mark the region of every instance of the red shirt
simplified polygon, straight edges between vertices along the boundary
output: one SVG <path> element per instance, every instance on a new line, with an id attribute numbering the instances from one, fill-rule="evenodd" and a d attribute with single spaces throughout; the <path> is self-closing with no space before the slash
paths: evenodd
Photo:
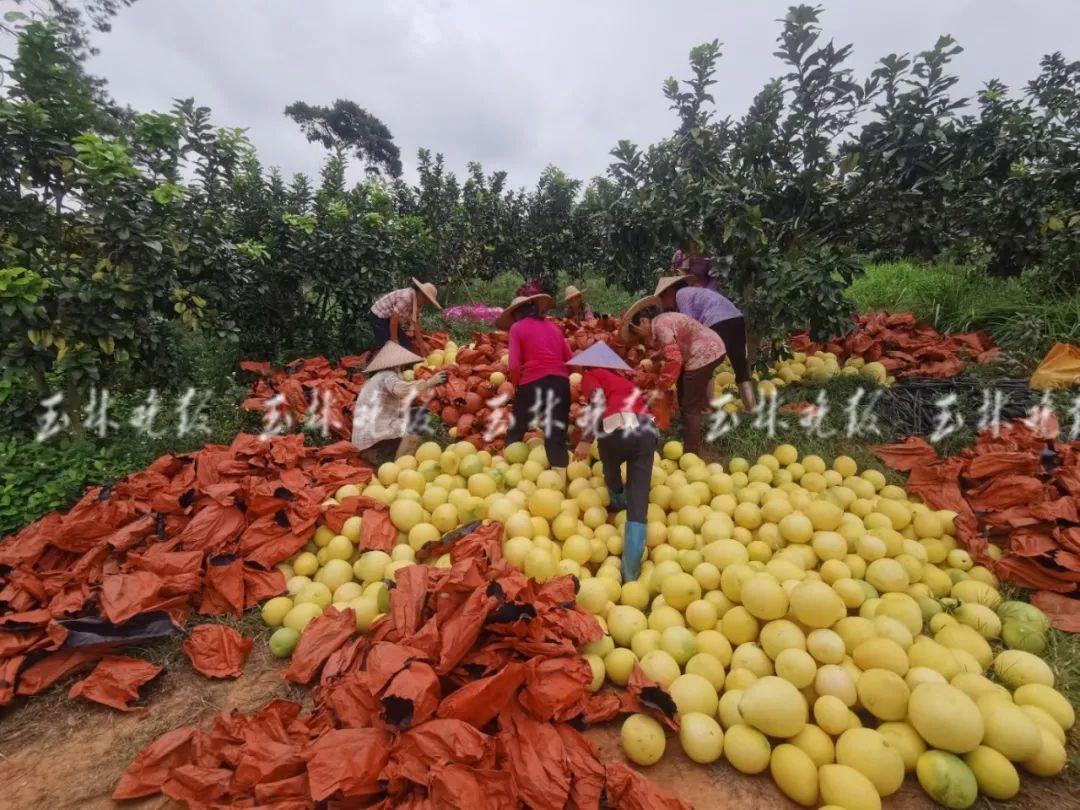
<path id="1" fill-rule="evenodd" d="M 509 330 L 509 358 L 510 379 L 515 386 L 527 384 L 544 377 L 554 375 L 564 377 L 569 377 L 569 369 L 566 362 L 573 354 L 560 328 L 549 321 L 527 317 L 513 323 Z"/>
<path id="2" fill-rule="evenodd" d="M 648 410 L 645 404 L 644 395 L 631 381 L 607 369 L 590 369 L 582 378 L 581 387 L 587 401 L 591 402 L 595 391 L 600 390 L 604 393 L 605 407 L 602 419 L 618 413 L 630 412 L 641 415 L 648 415 Z"/>

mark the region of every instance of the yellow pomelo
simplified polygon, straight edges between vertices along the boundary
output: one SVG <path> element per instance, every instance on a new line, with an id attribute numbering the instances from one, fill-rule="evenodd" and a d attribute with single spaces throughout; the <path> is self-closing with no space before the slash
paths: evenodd
<path id="1" fill-rule="evenodd" d="M 796 803 L 808 807 L 815 806 L 818 796 L 818 777 L 817 768 L 814 761 L 805 751 L 793 744 L 781 744 L 772 751 L 770 762 L 770 774 L 782 792 Z"/>
<path id="2" fill-rule="evenodd" d="M 910 723 L 927 743 L 935 748 L 954 753 L 965 753 L 974 749 L 982 741 L 985 728 L 983 718 L 976 704 L 964 692 L 950 685 L 925 683 L 918 686 L 911 694 L 908 707 L 908 718 Z"/>
<path id="3" fill-rule="evenodd" d="M 616 686 L 626 686 L 633 668 L 638 662 L 636 656 L 628 649 L 617 647 L 604 656 L 604 664 L 607 676 Z"/>
<path id="4" fill-rule="evenodd" d="M 905 771 L 909 773 L 914 772 L 918 758 L 926 749 L 926 744 L 910 724 L 902 721 L 880 723 L 877 730 L 899 754 L 903 762 Z"/>
<path id="5" fill-rule="evenodd" d="M 1033 757 L 1021 763 L 1025 770 L 1038 776 L 1048 777 L 1057 775 L 1064 768 L 1067 758 L 1066 748 L 1045 729 L 1040 727 L 1042 742 L 1038 753 Z"/>
<path id="6" fill-rule="evenodd" d="M 681 667 L 683 665 L 698 652 L 693 631 L 681 626 L 672 626 L 661 631 L 661 648 L 669 653 Z"/>
<path id="7" fill-rule="evenodd" d="M 711 716 L 715 715 L 718 707 L 718 696 L 715 689 L 707 679 L 699 675 L 688 673 L 676 677 L 670 684 L 668 690 L 681 716 L 688 713 L 699 712 Z"/>
<path id="8" fill-rule="evenodd" d="M 993 799 L 1005 801 L 1011 799 L 1018 793 L 1020 786 L 1019 775 L 1010 761 L 997 751 L 985 746 L 980 746 L 963 756 L 963 760 L 975 777 L 980 792 Z"/>
<path id="9" fill-rule="evenodd" d="M 872 783 L 860 772 L 849 766 L 837 764 L 826 764 L 820 768 L 818 774 L 820 798 L 824 804 L 845 808 L 845 810 L 880 810 L 881 806 L 880 798 Z"/>
<path id="10" fill-rule="evenodd" d="M 304 552 L 297 556 L 293 563 L 293 567 L 296 574 L 300 576 L 310 577 L 318 571 L 319 564 L 315 554 L 308 552 Z"/>
<path id="11" fill-rule="evenodd" d="M 1027 684 L 1040 684 L 1050 687 L 1054 687 L 1054 674 L 1047 663 L 1033 654 L 1020 650 L 1006 650 L 999 653 L 993 660 L 994 671 L 1000 681 L 1010 688 L 1018 689 Z"/>
<path id="12" fill-rule="evenodd" d="M 286 615 L 294 606 L 293 600 L 286 596 L 279 596 L 269 600 L 264 604 L 261 612 L 261 616 L 264 623 L 271 627 L 280 627 Z"/>
<path id="13" fill-rule="evenodd" d="M 907 714 L 910 691 L 903 678 L 893 671 L 884 669 L 870 669 L 861 673 L 856 682 L 856 689 L 859 700 L 865 709 L 880 720 L 891 721 L 905 720 Z"/>
<path id="14" fill-rule="evenodd" d="M 636 764 L 644 766 L 652 765 L 662 757 L 666 746 L 666 740 L 663 728 L 655 719 L 643 714 L 634 714 L 627 718 L 621 727 L 620 736 L 621 745 L 628 758 Z"/>
<path id="15" fill-rule="evenodd" d="M 625 605 L 616 605 L 610 609 L 606 618 L 610 634 L 615 643 L 621 647 L 628 647 L 634 634 L 647 628 L 648 624 L 645 614 L 641 610 Z"/>
<path id="16" fill-rule="evenodd" d="M 865 728 L 854 728 L 843 732 L 836 743 L 836 760 L 839 764 L 851 766 L 868 778 L 880 796 L 888 796 L 897 791 L 903 782 L 905 771 L 903 759 L 901 755 L 882 734 L 874 730 Z"/>
<path id="17" fill-rule="evenodd" d="M 847 609 L 843 602 L 833 589 L 822 581 L 804 580 L 793 589 L 790 595 L 790 605 L 792 614 L 805 625 L 815 628 L 828 628 L 846 615 Z"/>
<path id="18" fill-rule="evenodd" d="M 887 638 L 875 638 L 863 642 L 854 650 L 852 657 L 856 665 L 863 670 L 878 668 L 888 669 L 902 676 L 906 674 L 909 668 L 908 656 L 904 649 L 897 643 Z"/>
<path id="19" fill-rule="evenodd" d="M 305 602 L 303 603 L 298 603 L 287 613 L 283 619 L 283 626 L 294 630 L 299 633 L 302 633 L 308 624 L 314 619 L 322 614 L 323 606 L 313 602 Z"/>
<path id="20" fill-rule="evenodd" d="M 1030 705 L 1038 707 L 1048 714 L 1066 731 L 1070 730 L 1075 722 L 1075 711 L 1067 699 L 1059 692 L 1051 686 L 1044 683 L 1033 682 L 1019 686 L 1014 693 L 1013 697 L 1018 706 Z"/>
<path id="21" fill-rule="evenodd" d="M 700 764 L 707 764 L 717 761 L 722 754 L 724 742 L 724 734 L 719 724 L 711 715 L 695 712 L 680 715 L 680 726 L 679 735 L 680 743 L 684 751 L 691 760 Z"/>
<path id="22" fill-rule="evenodd" d="M 768 767 L 771 757 L 771 746 L 766 736 L 756 729 L 747 725 L 735 724 L 726 729 L 724 741 L 724 756 L 737 771 L 748 774 L 759 774 Z"/>
<path id="23" fill-rule="evenodd" d="M 796 687 L 787 681 L 775 676 L 765 676 L 755 681 L 744 693 L 739 705 L 739 710 L 746 723 L 771 737 L 791 737 L 799 733 L 806 724 L 808 716 L 808 707 L 805 699 Z"/>
<path id="24" fill-rule="evenodd" d="M 1041 745 L 1041 735 L 1039 726 L 1021 708 L 1002 696 L 993 694 L 982 696 L 977 705 L 983 717 L 985 729 L 981 744 L 996 750 L 1010 760 L 1016 762 L 1028 760 L 1037 754 Z"/>

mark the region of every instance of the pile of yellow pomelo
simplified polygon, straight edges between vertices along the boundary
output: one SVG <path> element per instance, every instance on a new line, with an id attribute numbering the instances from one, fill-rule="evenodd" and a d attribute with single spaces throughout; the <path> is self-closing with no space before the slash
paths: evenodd
<path id="1" fill-rule="evenodd" d="M 796 351 L 789 357 L 777 360 L 769 369 L 769 376 L 755 372 L 754 376 L 759 397 L 766 398 L 776 396 L 779 389 L 790 384 L 804 382 L 823 383 L 837 376 L 857 376 L 881 386 L 892 386 L 896 381 L 879 361 L 867 362 L 859 356 L 851 356 L 841 364 L 833 352 L 817 351 L 811 354 Z M 729 410 L 738 409 L 735 376 L 729 360 L 725 359 L 716 369 L 715 382 L 718 392 L 730 393 L 736 398 Z"/>
<path id="2" fill-rule="evenodd" d="M 365 487 L 343 486 L 331 502 L 359 493 L 386 503 L 399 536 L 392 553 L 356 551 L 364 528 L 358 516 L 346 522 L 340 535 L 320 526 L 310 546 L 282 567 L 290 595 L 271 599 L 263 608 L 275 654 L 288 656 L 305 626 L 329 604 L 355 609 L 358 630 L 365 631 L 388 609 L 387 585 L 424 545 L 466 522 L 484 518 L 504 525 L 504 557 L 538 582 L 569 573 L 581 580 L 576 602 L 599 620 L 606 634 L 582 651 L 594 674 L 590 690 L 626 685 L 635 664 L 669 691 L 678 710 L 680 747 L 696 763 L 725 759 L 743 774 L 769 772 L 784 794 L 803 805 L 875 808 L 912 772 L 932 799 L 951 808 L 969 807 L 980 793 L 1003 801 L 1018 793 L 1020 769 L 1044 777 L 1059 773 L 1066 763 L 1065 733 L 1074 723 L 1074 708 L 1055 687 L 1055 673 L 1040 656 L 1049 624 L 1043 613 L 1027 603 L 1002 600 L 995 577 L 955 543 L 952 513 L 930 510 L 872 469 L 861 471 L 849 456 L 826 462 L 786 444 L 755 460 L 708 464 L 669 441 L 655 459 L 648 511 L 646 557 L 638 581 L 621 582 L 624 511 L 610 518 L 600 462 L 573 461 L 564 476 L 549 468 L 540 442 L 510 444 L 499 456 L 460 441 L 446 449 L 430 441 L 411 455 L 383 465 Z M 663 726 L 650 716 L 637 713 L 624 721 L 620 737 L 627 757 L 641 766 L 658 762 L 668 744 Z"/>

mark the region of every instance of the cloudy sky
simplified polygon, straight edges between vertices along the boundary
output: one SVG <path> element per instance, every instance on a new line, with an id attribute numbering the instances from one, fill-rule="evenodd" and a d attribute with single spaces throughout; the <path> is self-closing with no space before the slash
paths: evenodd
<path id="1" fill-rule="evenodd" d="M 788 0 L 593 0 L 528 2 L 505 0 L 139 0 L 115 19 L 113 31 L 97 39 L 101 52 L 89 67 L 109 80 L 114 97 L 141 110 L 167 109 L 173 97 L 192 97 L 213 109 L 217 123 L 246 127 L 264 162 L 290 172 L 316 173 L 324 152 L 307 141 L 282 111 L 294 99 L 321 105 L 339 97 L 352 99 L 388 124 L 403 154 L 407 177 L 414 177 L 415 151 L 422 145 L 444 153 L 451 167 L 460 171 L 472 159 L 490 169 L 507 169 L 513 185 L 531 185 L 549 162 L 582 179 L 603 172 L 609 151 L 621 137 L 646 145 L 674 128 L 659 86 L 666 75 L 686 76 L 687 52 L 695 44 L 718 37 L 724 45 L 714 94 L 721 114 L 740 115 L 762 83 L 782 70 L 772 50 Z M 954 63 L 964 92 L 971 92 L 992 76 L 1019 87 L 1036 73 L 1040 55 L 1057 49 L 1079 59 L 1080 2 L 1074 0 L 825 0 L 825 35 L 855 46 L 852 65 L 861 79 L 888 52 L 915 52 L 931 47 L 939 33 L 951 33 L 966 50 Z"/>

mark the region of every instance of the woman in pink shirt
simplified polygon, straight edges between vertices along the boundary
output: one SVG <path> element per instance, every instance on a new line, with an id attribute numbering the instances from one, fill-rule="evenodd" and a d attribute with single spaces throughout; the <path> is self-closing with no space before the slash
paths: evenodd
<path id="1" fill-rule="evenodd" d="M 554 303 L 552 296 L 542 293 L 516 297 L 496 321 L 496 327 L 509 331 L 509 362 L 510 380 L 515 386 L 512 424 L 505 437 L 508 444 L 521 440 L 531 423 L 535 422 L 544 435 L 544 443 L 549 463 L 554 470 L 564 472 L 569 462 L 569 454 L 566 442 L 571 396 L 567 361 L 573 353 L 560 328 L 544 318 L 544 314 Z"/>

